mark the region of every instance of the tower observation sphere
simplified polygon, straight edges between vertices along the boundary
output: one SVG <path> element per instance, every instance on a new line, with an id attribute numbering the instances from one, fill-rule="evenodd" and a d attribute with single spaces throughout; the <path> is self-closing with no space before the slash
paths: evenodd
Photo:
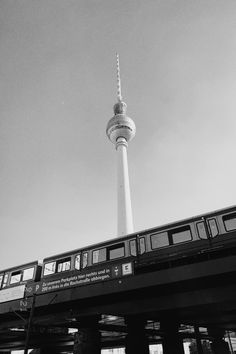
<path id="1" fill-rule="evenodd" d="M 136 131 L 136 129 L 134 121 L 126 115 L 127 106 L 126 103 L 122 100 L 119 61 L 119 57 L 117 53 L 117 94 L 118 102 L 113 106 L 114 115 L 107 124 L 106 133 L 110 141 L 115 145 L 117 152 L 117 202 L 118 219 L 117 222 L 118 236 L 126 235 L 133 232 L 133 221 L 131 203 L 129 180 L 127 154 L 128 142 L 134 138 Z"/>
<path id="2" fill-rule="evenodd" d="M 123 138 L 125 139 L 127 143 L 131 140 L 132 140 L 135 135 L 136 131 L 136 128 L 133 120 L 126 115 L 126 110 L 127 106 L 122 100 L 114 105 L 114 116 L 108 121 L 106 132 L 108 137 L 112 143 L 116 145 L 119 138 Z"/>

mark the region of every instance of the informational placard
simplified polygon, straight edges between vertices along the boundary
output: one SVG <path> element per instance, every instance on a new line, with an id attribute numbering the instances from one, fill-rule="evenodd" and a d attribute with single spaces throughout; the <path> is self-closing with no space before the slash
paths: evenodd
<path id="1" fill-rule="evenodd" d="M 12 288 L 2 289 L 0 292 L 0 303 L 24 298 L 25 289 L 25 285 L 18 285 L 20 286 L 10 287 Z"/>
<path id="2" fill-rule="evenodd" d="M 68 288 L 87 285 L 92 284 L 98 282 L 102 282 L 110 280 L 117 278 L 121 278 L 133 274 L 133 269 L 132 262 L 128 262 L 126 263 L 109 266 L 100 267 L 94 271 L 94 269 L 90 270 L 89 269 L 75 272 L 75 271 L 68 274 L 68 272 L 63 274 L 63 272 L 53 275 L 44 278 L 40 283 L 36 284 L 33 290 L 36 294 L 43 293 L 60 290 Z M 26 289 L 30 292 L 31 289 Z"/>

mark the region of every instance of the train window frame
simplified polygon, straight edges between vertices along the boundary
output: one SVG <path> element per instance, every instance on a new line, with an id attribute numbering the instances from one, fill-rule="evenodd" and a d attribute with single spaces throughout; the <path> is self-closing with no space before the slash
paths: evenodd
<path id="1" fill-rule="evenodd" d="M 170 246 L 170 242 L 169 238 L 168 231 L 164 231 L 162 232 L 158 232 L 150 235 L 150 241 L 151 249 L 154 250 L 161 248 L 167 247 Z M 168 244 L 161 245 L 157 247 L 154 247 L 154 240 L 159 238 L 160 238 L 160 235 L 166 236 L 167 240 L 168 240 Z M 155 236 L 155 239 L 154 238 Z"/>
<path id="2" fill-rule="evenodd" d="M 213 238 L 219 235 L 219 229 L 215 218 L 209 218 L 211 219 L 207 219 L 208 226 L 211 238 Z M 214 222 L 216 227 L 217 233 L 213 235 L 212 232 L 212 228 L 210 223 L 213 222 Z"/>
<path id="3" fill-rule="evenodd" d="M 199 237 L 201 240 L 204 239 L 208 239 L 208 237 L 204 221 L 200 221 L 196 223 L 196 225 L 197 233 Z M 199 226 L 200 223 L 201 225 L 202 223 L 203 227 L 206 237 L 202 237 L 200 233 Z"/>
<path id="4" fill-rule="evenodd" d="M 98 264 L 104 262 L 108 261 L 107 260 L 107 248 L 105 247 L 97 249 L 96 249 L 92 251 L 92 264 Z M 101 254 L 102 259 L 100 259 L 100 252 Z"/>
<path id="5" fill-rule="evenodd" d="M 0 275 L 0 290 L 2 287 L 3 280 L 4 276 L 4 273 L 3 273 L 1 274 Z"/>
<path id="6" fill-rule="evenodd" d="M 123 242 L 121 243 L 120 243 L 113 245 L 109 247 L 107 247 L 107 259 L 109 260 L 113 260 L 123 258 L 125 257 L 125 243 Z M 116 253 L 114 253 L 114 255 L 113 256 L 111 252 L 117 252 L 119 250 L 123 249 L 121 250 L 123 250 L 123 254 L 121 255 L 116 255 Z"/>
<path id="7" fill-rule="evenodd" d="M 222 216 L 222 218 L 226 232 L 230 232 L 236 230 L 236 226 L 235 228 L 229 228 L 227 227 L 227 223 L 226 223 L 227 221 L 235 219 L 236 221 L 236 212 L 233 213 L 227 214 L 226 214 Z"/>
<path id="8" fill-rule="evenodd" d="M 20 282 L 22 278 L 22 270 L 19 270 L 11 272 L 10 279 L 10 283 L 8 284 L 13 285 L 19 283 L 20 283 Z M 18 277 L 16 279 L 12 278 L 14 277 Z"/>
<path id="9" fill-rule="evenodd" d="M 44 276 L 49 276 L 56 273 L 56 260 L 51 261 L 46 263 L 44 263 L 43 276 L 46 277 Z M 52 270 L 47 269 L 49 270 L 46 270 L 50 273 L 45 274 L 46 266 L 50 266 L 48 265 L 52 265 Z"/>
<path id="10" fill-rule="evenodd" d="M 82 269 L 84 269 L 88 267 L 88 252 L 83 252 L 82 257 Z"/>
<path id="11" fill-rule="evenodd" d="M 75 254 L 74 265 L 74 269 L 76 270 L 80 270 L 81 268 L 81 253 L 80 253 L 76 255 Z M 77 263 L 79 266 L 80 267 L 77 267 Z"/>
<path id="12" fill-rule="evenodd" d="M 144 254 L 146 251 L 146 242 L 145 237 L 140 237 L 139 240 L 139 251 L 140 255 Z"/>
<path id="13" fill-rule="evenodd" d="M 130 255 L 135 257 L 136 255 L 137 257 L 137 244 L 136 239 L 133 239 L 129 241 L 129 243 Z M 133 243 L 133 247 L 132 245 L 131 243 Z"/>
<path id="14" fill-rule="evenodd" d="M 23 281 L 33 280 L 34 279 L 35 271 L 35 267 L 31 267 L 23 269 L 22 280 Z M 29 274 L 26 278 L 25 274 L 28 270 L 29 271 L 32 270 L 30 277 Z"/>
<path id="15" fill-rule="evenodd" d="M 66 257 L 62 259 L 57 260 L 56 271 L 56 273 L 60 273 L 68 271 L 72 270 L 71 269 L 71 256 L 67 256 L 69 257 Z M 68 267 L 69 265 L 69 269 Z"/>
<path id="16" fill-rule="evenodd" d="M 173 245 L 177 245 L 181 243 L 190 242 L 193 240 L 192 231 L 190 225 L 183 225 L 185 226 L 181 226 L 181 227 L 169 230 L 168 229 L 168 233 L 170 240 L 170 244 Z M 188 239 L 182 240 L 178 242 L 174 242 L 174 240 L 173 236 L 177 235 L 181 233 L 185 233 L 183 232 L 188 231 L 190 235 L 190 238 Z"/>

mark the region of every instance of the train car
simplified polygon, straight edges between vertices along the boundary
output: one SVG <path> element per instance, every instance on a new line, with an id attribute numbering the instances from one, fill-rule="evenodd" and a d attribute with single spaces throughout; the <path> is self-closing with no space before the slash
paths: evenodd
<path id="1" fill-rule="evenodd" d="M 39 261 L 34 261 L 20 266 L 14 267 L 1 271 L 0 272 L 0 304 L 10 301 L 21 299 L 25 297 L 26 288 L 31 286 L 36 282 L 40 280 L 41 276 L 41 267 L 38 262 Z"/>
<path id="2" fill-rule="evenodd" d="M 236 252 L 236 207 L 229 208 L 198 216 L 159 227 L 150 229 L 123 237 L 114 239 L 84 248 L 50 257 L 44 259 L 42 276 L 40 286 L 38 286 L 38 293 L 49 292 L 76 286 L 88 285 L 97 282 L 101 282 L 121 277 L 139 273 L 146 270 L 150 271 L 158 268 L 162 268 L 200 261 L 221 255 L 226 251 L 231 253 Z"/>
<path id="3" fill-rule="evenodd" d="M 134 262 L 137 256 L 137 245 L 136 234 L 127 236 L 104 242 L 84 248 L 53 256 L 44 259 L 41 281 L 36 290 L 37 294 L 73 287 L 92 284 L 92 283 L 108 281 L 108 280 L 126 277 L 133 274 L 134 266 Z"/>
<path id="4" fill-rule="evenodd" d="M 236 252 L 236 206 L 216 211 L 184 220 L 141 232 L 137 234 L 137 241 L 139 253 L 139 267 L 151 265 L 154 269 L 153 263 L 162 267 L 186 263 L 216 257 L 220 254 L 222 255 Z"/>

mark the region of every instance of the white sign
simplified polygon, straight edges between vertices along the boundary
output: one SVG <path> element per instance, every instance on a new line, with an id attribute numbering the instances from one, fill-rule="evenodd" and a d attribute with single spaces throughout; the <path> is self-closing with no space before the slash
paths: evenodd
<path id="1" fill-rule="evenodd" d="M 19 286 L 18 286 L 1 290 L 0 293 L 0 303 L 1 303 L 14 300 L 20 299 L 24 297 L 25 287 L 25 285 L 21 285 Z"/>
<path id="2" fill-rule="evenodd" d="M 132 274 L 132 263 L 125 263 L 127 264 L 122 264 L 122 275 L 125 276 L 123 275 L 128 275 Z"/>

